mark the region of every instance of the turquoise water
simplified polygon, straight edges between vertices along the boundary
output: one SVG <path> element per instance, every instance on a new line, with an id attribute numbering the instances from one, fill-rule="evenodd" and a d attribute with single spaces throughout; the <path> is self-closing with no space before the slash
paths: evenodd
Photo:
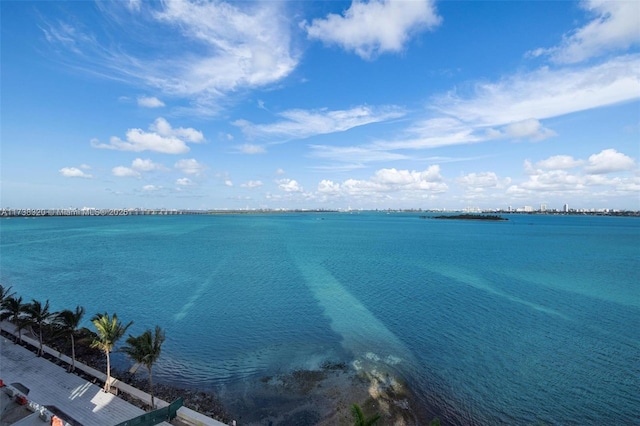
<path id="1" fill-rule="evenodd" d="M 115 311 L 124 320 L 134 320 L 133 334 L 159 324 L 168 335 L 155 375 L 156 380 L 219 391 L 224 396 L 268 374 L 315 367 L 324 360 L 373 361 L 407 380 L 429 416 L 438 415 L 448 424 L 640 424 L 640 220 L 632 218 L 527 216 L 513 215 L 508 222 L 420 220 L 417 214 L 369 213 L 195 216 L 65 217 L 0 219 L 0 280 L 27 298 L 50 299 L 54 310 L 83 305 L 89 313 Z"/>

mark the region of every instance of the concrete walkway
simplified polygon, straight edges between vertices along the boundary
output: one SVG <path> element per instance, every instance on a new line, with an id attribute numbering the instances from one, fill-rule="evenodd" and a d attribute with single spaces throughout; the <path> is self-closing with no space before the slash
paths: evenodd
<path id="1" fill-rule="evenodd" d="M 177 419 L 185 423 L 198 426 L 225 426 L 225 424 L 216 420 L 212 419 L 186 407 L 181 407 L 177 413 Z M 122 382 L 111 376 L 111 386 L 136 398 L 141 401 L 145 402 L 150 400 L 150 395 L 132 386 Z M 76 361 L 75 368 L 103 382 L 107 381 L 105 373 L 96 370 L 80 362 Z M 70 357 L 63 355 L 56 351 L 46 345 L 43 345 L 44 352 L 59 358 L 62 361 L 70 365 L 71 361 Z M 0 321 L 0 329 L 15 336 L 15 326 L 5 321 Z M 37 348 L 39 342 L 31 337 L 23 334 L 22 340 Z M 34 354 L 24 348 L 14 345 L 32 355 L 32 358 L 49 363 L 51 366 L 67 371 L 58 366 L 41 358 L 36 357 Z M 0 378 L 8 383 L 12 383 L 3 377 L 3 352 L 0 347 Z M 155 404 L 156 408 L 160 408 L 168 406 L 169 402 L 155 397 Z M 135 417 L 143 413 L 143 411 L 125 402 L 138 410 L 138 414 L 120 421 L 112 422 L 115 424 Z M 72 374 L 67 375 L 72 376 L 82 380 L 85 384 L 89 385 L 89 383 Z M 102 393 L 106 397 L 113 398 L 113 395 Z M 13 344 L 13 342 L 5 339 L 7 344 Z M 50 405 L 45 402 L 40 405 Z M 119 401 L 124 402 L 122 399 L 116 398 Z M 104 423 L 98 423 L 102 425 L 107 425 Z"/>
<path id="2" fill-rule="evenodd" d="M 53 405 L 66 414 L 84 426 L 105 426 L 114 425 L 144 414 L 143 410 L 128 403 L 112 394 L 103 392 L 101 388 L 73 374 L 67 373 L 65 369 L 35 354 L 4 337 L 0 337 L 0 378 L 6 383 L 20 383 L 29 389 L 28 399 L 35 401 L 42 405 Z M 165 421 L 162 426 L 171 426 Z"/>

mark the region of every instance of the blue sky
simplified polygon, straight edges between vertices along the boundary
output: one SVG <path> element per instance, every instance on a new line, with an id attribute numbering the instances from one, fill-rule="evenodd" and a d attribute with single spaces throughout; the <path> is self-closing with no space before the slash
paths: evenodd
<path id="1" fill-rule="evenodd" d="M 640 209 L 640 1 L 374 1 L 364 2 L 205 1 L 1 2 L 1 203 L 4 208 L 123 207 L 188 208 L 500 208 L 530 206 Z"/>

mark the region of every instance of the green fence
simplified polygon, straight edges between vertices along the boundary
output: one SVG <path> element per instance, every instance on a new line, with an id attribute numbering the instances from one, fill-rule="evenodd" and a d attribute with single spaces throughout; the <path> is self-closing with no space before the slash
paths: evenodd
<path id="1" fill-rule="evenodd" d="M 169 421 L 175 418 L 178 410 L 183 404 L 183 398 L 179 398 L 168 406 L 148 412 L 130 420 L 118 424 L 115 426 L 151 426 L 156 425 L 165 421 Z"/>

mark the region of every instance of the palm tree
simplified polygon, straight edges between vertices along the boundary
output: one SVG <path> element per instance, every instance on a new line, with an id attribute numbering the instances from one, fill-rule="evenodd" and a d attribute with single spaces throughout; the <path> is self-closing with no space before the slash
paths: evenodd
<path id="1" fill-rule="evenodd" d="M 2 303 L 2 312 L 0 315 L 0 320 L 8 319 L 11 322 L 16 326 L 16 343 L 22 343 L 21 336 L 22 338 L 22 330 L 28 324 L 24 317 L 24 310 L 26 305 L 22 303 L 22 297 L 8 296 Z"/>
<path id="2" fill-rule="evenodd" d="M 104 392 L 109 392 L 111 379 L 110 372 L 110 354 L 115 344 L 124 334 L 128 328 L 132 325 L 132 321 L 125 325 L 119 322 L 116 312 L 111 318 L 107 312 L 103 314 L 96 314 L 91 320 L 98 333 L 98 338 L 93 341 L 91 345 L 92 347 L 100 349 L 105 353 L 107 362 L 106 373 L 106 380 L 104 388 Z"/>
<path id="3" fill-rule="evenodd" d="M 350 407 L 355 420 L 354 426 L 372 426 L 381 418 L 380 414 L 376 414 L 368 418 L 365 418 L 364 414 L 361 409 L 359 405 L 354 404 Z"/>
<path id="4" fill-rule="evenodd" d="M 46 300 L 44 305 L 39 301 L 33 299 L 31 303 L 26 305 L 24 311 L 31 323 L 37 325 L 38 329 L 39 344 L 39 348 L 37 356 L 42 356 L 43 352 L 43 329 L 45 325 L 49 323 L 50 319 L 56 315 L 49 311 L 49 300 Z"/>
<path id="5" fill-rule="evenodd" d="M 5 300 L 15 295 L 13 294 L 15 293 L 10 293 L 10 292 L 12 288 L 11 286 L 6 288 L 4 286 L 0 285 L 0 309 L 2 309 L 2 306 Z"/>
<path id="6" fill-rule="evenodd" d="M 63 332 L 68 334 L 70 336 L 72 353 L 72 363 L 68 371 L 73 372 L 75 368 L 75 335 L 82 319 L 85 313 L 85 307 L 77 306 L 74 311 L 67 309 L 58 313 L 56 319 Z"/>
<path id="7" fill-rule="evenodd" d="M 153 392 L 152 369 L 153 365 L 157 360 L 161 353 L 161 346 L 165 339 L 165 334 L 159 326 L 156 326 L 154 335 L 151 330 L 147 330 L 139 336 L 135 337 L 130 335 L 125 342 L 128 344 L 120 349 L 125 353 L 135 362 L 142 364 L 148 369 L 149 381 L 149 392 L 151 396 L 151 410 L 155 407 Z"/>

